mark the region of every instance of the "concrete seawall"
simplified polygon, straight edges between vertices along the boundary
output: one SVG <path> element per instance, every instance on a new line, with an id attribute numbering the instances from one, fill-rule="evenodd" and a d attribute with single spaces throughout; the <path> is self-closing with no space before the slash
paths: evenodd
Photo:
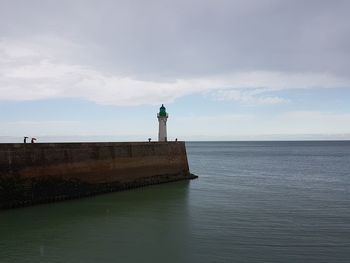
<path id="1" fill-rule="evenodd" d="M 195 178 L 189 171 L 186 150 L 184 142 L 169 142 L 165 143 L 153 142 L 127 143 L 49 143 L 27 144 L 0 144 L 0 208 L 8 208 L 38 203 L 56 201 L 137 187 L 174 181 Z"/>

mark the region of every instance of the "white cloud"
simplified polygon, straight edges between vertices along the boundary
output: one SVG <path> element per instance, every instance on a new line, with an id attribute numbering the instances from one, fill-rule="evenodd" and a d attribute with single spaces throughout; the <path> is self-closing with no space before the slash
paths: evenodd
<path id="1" fill-rule="evenodd" d="M 238 89 L 234 90 L 235 89 L 230 89 L 226 90 L 220 90 L 216 91 L 211 94 L 215 99 L 223 101 L 237 101 L 247 105 L 263 105 L 280 104 L 287 103 L 290 101 L 286 99 L 281 97 L 273 96 L 265 96 L 267 95 L 258 96 L 256 95 L 265 93 L 267 89 L 263 89 L 243 90 L 243 91 Z"/>
<path id="2" fill-rule="evenodd" d="M 265 116 L 250 114 L 227 114 L 212 116 L 195 116 L 183 118 L 178 118 L 168 125 L 171 125 L 177 129 L 177 134 L 184 136 L 190 136 L 191 139 L 199 138 L 224 139 L 230 140 L 241 139 L 289 139 L 298 138 L 309 139 L 332 138 L 326 135 L 337 135 L 337 138 L 341 138 L 341 134 L 345 134 L 349 139 L 350 129 L 350 113 L 343 113 L 316 111 L 290 111 L 269 116 Z"/>
<path id="3" fill-rule="evenodd" d="M 350 113 L 323 112 L 325 111 L 292 111 L 280 114 L 276 119 L 271 121 L 276 125 L 281 124 L 275 127 L 274 129 L 276 133 L 307 134 L 308 133 L 327 133 L 331 134 L 344 132 L 349 133 L 350 131 Z"/>
<path id="4" fill-rule="evenodd" d="M 303 88 L 329 88 L 350 86 L 350 81 L 330 74 L 312 73 L 288 73 L 263 71 L 241 72 L 233 72 L 232 74 L 203 76 L 195 78 L 177 79 L 162 81 L 161 78 L 152 80 L 140 80 L 132 77 L 104 71 L 79 63 L 79 59 L 74 59 L 83 47 L 55 37 L 41 37 L 31 41 L 18 41 L 7 39 L 0 40 L 0 100 L 31 100 L 72 97 L 85 99 L 100 104 L 120 105 L 124 106 L 133 105 L 167 103 L 186 95 L 198 93 L 206 93 L 216 99 L 238 101 L 248 104 L 272 104 L 287 103 L 287 99 L 267 94 L 277 90 Z"/>
<path id="5" fill-rule="evenodd" d="M 48 134 L 61 135 L 65 135 L 72 131 L 81 131 L 81 123 L 77 121 L 66 121 L 54 120 L 52 121 L 21 121 L 1 122 L 0 125 L 1 134 L 16 136 L 32 136 L 30 137 L 44 136 Z"/>
<path id="6" fill-rule="evenodd" d="M 204 115 L 200 116 L 173 117 L 168 125 L 168 134 L 170 139 L 179 138 L 179 139 L 198 140 L 263 140 L 278 139 L 282 140 L 289 139 L 349 139 L 350 131 L 350 113 L 325 112 L 319 111 L 291 111 L 268 116 L 264 116 L 252 114 L 229 114 L 225 113 L 221 114 L 208 116 Z M 92 136 L 105 136 L 112 135 L 119 139 L 144 140 L 149 137 L 156 138 L 156 122 L 145 125 L 141 131 L 132 125 L 123 125 L 125 129 L 120 129 L 121 123 L 118 124 L 102 121 L 92 130 L 90 124 L 78 121 L 65 121 L 56 120 L 52 121 L 24 121 L 0 122 L 0 129 L 2 134 L 21 137 L 25 135 L 28 136 L 36 137 L 43 141 L 42 137 L 48 136 L 85 135 L 87 141 Z"/>

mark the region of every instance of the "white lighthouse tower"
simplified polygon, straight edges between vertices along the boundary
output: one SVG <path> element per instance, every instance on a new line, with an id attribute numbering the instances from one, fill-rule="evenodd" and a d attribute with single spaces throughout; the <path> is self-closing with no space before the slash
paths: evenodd
<path id="1" fill-rule="evenodd" d="M 158 141 L 162 142 L 166 142 L 167 140 L 167 127 L 166 125 L 168 117 L 168 112 L 167 114 L 166 109 L 163 104 L 162 105 L 158 114 L 157 115 L 159 123 L 159 130 L 158 137 Z"/>

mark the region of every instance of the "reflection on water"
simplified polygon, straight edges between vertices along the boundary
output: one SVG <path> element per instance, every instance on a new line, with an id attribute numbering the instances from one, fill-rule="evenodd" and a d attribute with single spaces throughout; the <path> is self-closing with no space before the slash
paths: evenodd
<path id="1" fill-rule="evenodd" d="M 197 262 L 330 262 L 349 262 L 350 256 L 350 142 L 328 142 L 209 142 L 187 143 L 187 149 L 192 172 L 200 175 L 199 180 L 190 185 L 189 198 L 192 237 L 191 238 L 191 251 Z"/>
<path id="2" fill-rule="evenodd" d="M 178 182 L 104 195 L 61 203 L 43 205 L 0 212 L 0 262 L 138 262 L 144 262 L 153 260 L 167 262 L 183 262 L 188 255 L 186 242 L 188 241 L 188 213 L 187 208 L 188 182 Z"/>

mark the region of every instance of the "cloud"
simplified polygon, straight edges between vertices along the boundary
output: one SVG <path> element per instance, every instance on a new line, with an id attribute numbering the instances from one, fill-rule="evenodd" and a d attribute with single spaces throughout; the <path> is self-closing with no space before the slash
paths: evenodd
<path id="1" fill-rule="evenodd" d="M 350 113 L 344 113 L 321 111 L 291 111 L 284 113 L 278 115 L 275 120 L 271 120 L 276 124 L 279 123 L 284 125 L 275 126 L 275 131 L 281 133 L 301 134 L 314 133 L 319 133 L 321 132 L 325 134 L 344 133 L 350 133 Z"/>
<path id="2" fill-rule="evenodd" d="M 350 131 L 350 114 L 324 111 L 291 111 L 267 116 L 256 113 L 231 114 L 227 113 L 216 115 L 187 116 L 187 117 L 174 116 L 169 123 L 168 132 L 169 138 L 173 138 L 177 137 L 182 139 L 199 140 L 265 140 L 278 139 L 282 140 L 289 139 L 349 139 Z M 83 121 L 67 121 L 55 120 L 51 121 L 22 121 L 0 122 L 0 133 L 18 137 L 17 142 L 23 135 L 37 137 L 42 141 L 44 136 L 56 136 L 75 135 L 79 136 L 74 140 L 88 140 L 94 136 L 105 136 L 114 135 L 115 137 L 105 137 L 105 140 L 127 139 L 132 140 L 144 140 L 151 136 L 156 136 L 156 122 L 152 123 L 149 128 L 147 125 L 140 130 L 131 125 L 122 125 L 125 129 L 120 129 L 121 123 L 115 124 L 103 121 L 99 122 L 96 129 L 92 129 L 90 124 Z M 86 138 L 80 137 L 84 134 Z M 54 139 L 46 139 L 49 141 Z"/>
<path id="3" fill-rule="evenodd" d="M 51 121 L 21 121 L 1 122 L 0 125 L 1 134 L 11 134 L 11 136 L 34 136 L 32 137 L 39 136 L 44 136 L 47 134 L 64 135 L 72 131 L 76 131 L 81 130 L 81 123 L 78 121 L 69 121 L 53 120 Z"/>
<path id="4" fill-rule="evenodd" d="M 287 99 L 271 95 L 271 92 L 285 89 L 349 87 L 350 80 L 330 74 L 318 73 L 290 73 L 266 71 L 253 71 L 249 72 L 239 71 L 222 74 L 211 74 L 193 78 L 157 79 L 152 80 L 142 79 L 78 63 L 78 58 L 85 49 L 77 44 L 55 37 L 49 36 L 35 39 L 35 41 L 27 42 L 12 40 L 7 38 L 0 41 L 0 100 L 34 100 L 56 98 L 81 98 L 101 104 L 124 106 L 147 104 L 158 104 L 164 102 L 168 103 L 186 95 L 202 93 L 218 100 L 230 100 L 252 105 L 261 104 L 274 104 L 287 103 Z"/>
<path id="5" fill-rule="evenodd" d="M 241 90 L 237 89 L 237 90 L 232 89 L 224 90 L 219 90 L 211 93 L 211 96 L 220 101 L 235 101 L 240 102 L 246 105 L 265 105 L 282 104 L 287 103 L 290 101 L 289 100 L 281 97 L 273 96 L 265 96 L 267 95 L 258 96 L 256 95 L 265 93 L 266 89 L 262 88 L 264 89 L 247 90 L 249 91 Z"/>
<path id="6" fill-rule="evenodd" d="M 0 100 L 31 100 L 68 97 L 81 98 L 97 103 L 123 106 L 169 102 L 190 94 L 209 94 L 210 98 L 237 102 L 250 105 L 264 105 L 285 103 L 289 100 L 272 93 L 284 89 L 349 87 L 350 59 L 348 1 L 326 1 L 322 0 L 298 1 L 265 0 L 209 1 L 190 0 L 166 1 L 112 0 L 99 1 L 95 0 L 30 1 L 4 0 L 0 4 Z"/>
<path id="7" fill-rule="evenodd" d="M 290 112 L 278 113 L 267 116 L 256 114 L 226 114 L 214 116 L 194 116 L 183 118 L 177 118 L 171 125 L 177 128 L 177 134 L 184 136 L 190 136 L 191 139 L 195 139 L 195 134 L 199 138 L 203 138 L 220 139 L 220 138 L 229 140 L 240 139 L 288 139 L 300 138 L 299 139 L 331 138 L 331 135 L 337 135 L 332 138 L 341 138 L 343 133 L 343 139 L 349 138 L 350 130 L 350 113 L 343 113 L 320 111 L 288 111 Z M 190 132 L 187 128 L 191 127 Z"/>
<path id="8" fill-rule="evenodd" d="M 332 1 L 326 0 L 293 1 L 289 0 L 222 0 L 218 1 L 200 0 L 155 0 L 151 1 L 135 0 L 104 0 L 102 4 L 96 0 L 78 0 L 40 1 L 2 0 L 0 4 L 0 31 L 2 36 L 24 39 L 50 34 L 79 43 L 89 51 L 78 59 L 85 63 L 98 65 L 131 76 L 147 78 L 190 78 L 212 74 L 241 71 L 246 72 L 258 71 L 285 72 L 329 72 L 335 75 L 349 76 L 349 63 L 350 59 L 349 44 L 350 37 L 348 12 L 350 5 L 349 1 L 339 0 L 336 4 Z"/>

